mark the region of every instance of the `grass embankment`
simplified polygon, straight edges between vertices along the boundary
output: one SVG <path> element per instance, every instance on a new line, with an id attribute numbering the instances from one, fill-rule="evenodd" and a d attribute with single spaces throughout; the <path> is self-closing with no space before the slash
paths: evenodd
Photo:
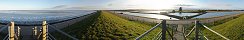
<path id="1" fill-rule="evenodd" d="M 244 14 L 242 14 L 232 17 L 220 20 L 209 23 L 205 23 L 203 24 L 209 27 L 211 27 L 219 25 L 227 22 L 237 18 L 241 16 L 242 15 L 244 15 Z M 216 17 L 214 18 L 218 18 L 220 17 Z M 228 14 L 228 16 L 229 16 L 229 15 Z"/>
<path id="2" fill-rule="evenodd" d="M 244 14 L 240 14 L 240 15 L 228 18 L 216 21 L 209 23 L 202 23 L 212 29 L 211 27 L 212 27 L 226 23 L 232 20 L 236 19 L 241 16 L 244 15 Z M 190 28 L 189 26 L 186 30 L 188 32 L 193 28 L 194 24 L 193 25 L 192 24 Z M 193 35 L 192 33 L 189 37 L 189 39 L 193 39 L 192 40 L 194 39 L 194 35 L 195 35 L 193 31 Z M 204 30 L 203 33 L 206 32 L 207 29 L 203 28 L 205 27 L 200 27 L 200 30 Z M 203 19 L 198 19 L 201 20 L 205 20 Z M 218 18 L 217 16 L 216 18 Z M 206 34 L 205 33 L 205 35 L 206 35 Z"/>
<path id="3" fill-rule="evenodd" d="M 90 16 L 92 17 L 86 18 L 86 19 L 76 23 L 70 26 L 63 29 L 61 29 L 68 33 L 82 40 L 88 39 L 92 39 L 99 40 L 97 39 L 101 40 L 99 39 L 106 40 L 116 40 L 120 39 L 127 40 L 133 40 L 140 35 L 154 26 L 156 24 L 144 23 L 136 21 L 132 21 L 127 19 L 124 19 L 120 17 L 114 15 L 109 12 L 105 11 L 101 11 L 100 13 L 98 12 L 97 14 Z M 153 33 L 158 33 L 160 30 L 160 28 L 155 29 L 157 30 L 150 32 L 152 33 L 148 35 L 149 37 L 145 37 L 145 38 L 149 38 L 150 39 L 154 37 L 150 37 L 151 36 L 156 34 L 151 34 Z"/>
<path id="4" fill-rule="evenodd" d="M 226 37 L 232 40 L 244 40 L 244 20 L 243 22 L 244 18 L 244 15 L 241 16 L 237 18 L 227 22 L 219 25 L 217 26 L 211 27 L 211 29 L 212 29 Z M 217 35 L 213 33 L 206 29 L 203 31 L 206 36 L 210 39 L 215 40 L 224 40 L 224 39 Z"/>

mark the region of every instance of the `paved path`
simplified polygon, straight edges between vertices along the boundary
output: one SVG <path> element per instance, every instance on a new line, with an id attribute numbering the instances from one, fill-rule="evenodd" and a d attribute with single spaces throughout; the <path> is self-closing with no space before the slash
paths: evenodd
<path id="1" fill-rule="evenodd" d="M 184 37 L 183 29 L 184 31 L 183 26 L 184 25 L 178 25 L 177 29 L 174 33 L 173 38 L 174 36 L 174 40 L 185 40 Z"/>

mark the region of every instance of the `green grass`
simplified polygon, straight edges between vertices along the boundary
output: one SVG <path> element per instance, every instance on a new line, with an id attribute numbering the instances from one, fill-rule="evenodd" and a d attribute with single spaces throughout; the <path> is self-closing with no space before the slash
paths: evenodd
<path id="1" fill-rule="evenodd" d="M 101 11 L 96 14 L 91 16 L 92 17 L 86 18 L 86 19 L 76 23 L 70 26 L 63 29 L 62 30 L 72 35 L 73 36 L 82 40 L 88 40 L 86 39 L 90 40 L 92 39 L 95 40 L 122 40 L 120 39 L 125 40 L 133 40 L 137 37 L 151 28 L 156 24 L 154 24 L 148 23 L 136 21 L 133 21 L 119 17 L 114 15 L 109 12 L 105 11 Z M 154 38 L 151 36 L 155 36 L 156 34 L 157 33 L 162 29 L 158 28 L 157 29 L 151 32 L 150 34 L 143 38 L 144 39 L 150 39 Z M 67 40 L 65 39 L 61 39 L 62 37 L 59 39 L 63 40 Z M 53 35 L 57 35 L 59 34 L 55 34 Z"/>
<path id="2" fill-rule="evenodd" d="M 202 23 L 205 25 L 209 27 L 210 28 L 215 26 L 220 25 L 232 20 L 237 18 L 241 16 L 242 15 L 243 15 L 244 15 L 244 14 L 243 14 L 236 16 L 233 17 L 220 20 L 209 23 Z M 190 25 L 187 26 L 189 26 L 191 27 L 187 27 L 186 31 L 187 33 L 193 28 L 194 24 Z M 194 38 L 195 32 L 193 30 L 193 33 L 187 38 L 189 39 L 194 40 Z M 203 27 L 200 27 L 201 33 L 202 31 L 203 30 L 208 30 Z M 205 20 L 203 19 L 198 19 L 201 20 Z M 204 33 L 205 31 L 202 32 Z M 216 18 L 218 18 L 217 16 Z"/>
<path id="3" fill-rule="evenodd" d="M 244 40 L 244 20 L 243 22 L 244 18 L 244 15 L 241 16 L 237 18 L 222 24 L 221 24 L 210 28 L 217 32 L 228 38 L 232 40 Z M 209 39 L 214 40 L 224 40 L 224 39 L 217 35 L 213 33 L 206 29 L 203 31 L 204 33 Z"/>
<path id="4" fill-rule="evenodd" d="M 219 25 L 227 22 L 237 18 L 241 16 L 242 15 L 244 15 L 244 14 L 240 14 L 240 15 L 228 18 L 216 21 L 209 23 L 205 23 L 203 24 L 209 27 L 211 27 Z M 218 18 L 217 16 L 216 18 Z"/>

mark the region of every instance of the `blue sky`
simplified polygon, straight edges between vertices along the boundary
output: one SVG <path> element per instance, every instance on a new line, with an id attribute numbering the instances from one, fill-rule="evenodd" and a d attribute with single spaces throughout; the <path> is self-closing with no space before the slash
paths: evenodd
<path id="1" fill-rule="evenodd" d="M 0 0 L 0 10 L 33 10 L 50 9 L 173 9 L 178 7 L 180 7 L 175 5 L 181 5 L 186 8 L 201 9 L 244 9 L 244 5 L 241 4 L 244 2 L 244 0 Z M 193 5 L 191 6 L 183 6 L 185 5 Z"/>

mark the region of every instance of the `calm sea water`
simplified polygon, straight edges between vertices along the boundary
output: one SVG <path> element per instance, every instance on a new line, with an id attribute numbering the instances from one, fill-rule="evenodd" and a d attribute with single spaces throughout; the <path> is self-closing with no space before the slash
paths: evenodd
<path id="1" fill-rule="evenodd" d="M 16 10 L 8 11 L 4 10 L 6 11 L 0 11 L 0 23 L 8 23 L 12 20 L 14 20 L 16 24 L 31 24 L 29 25 L 34 24 L 41 24 L 43 20 L 47 20 L 48 23 L 56 22 L 65 20 L 73 18 L 82 16 L 88 14 L 93 13 L 91 12 L 95 12 L 96 11 L 81 10 Z"/>

